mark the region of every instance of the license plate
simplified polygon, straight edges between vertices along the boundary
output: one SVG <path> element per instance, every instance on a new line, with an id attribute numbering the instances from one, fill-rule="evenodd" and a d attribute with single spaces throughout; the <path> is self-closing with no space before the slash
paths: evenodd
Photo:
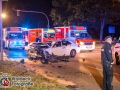
<path id="1" fill-rule="evenodd" d="M 92 46 L 86 46 L 86 48 L 92 48 Z"/>

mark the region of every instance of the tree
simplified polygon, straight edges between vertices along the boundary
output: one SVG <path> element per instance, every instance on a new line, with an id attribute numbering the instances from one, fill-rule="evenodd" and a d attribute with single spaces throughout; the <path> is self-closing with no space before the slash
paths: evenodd
<path id="1" fill-rule="evenodd" d="M 100 42 L 102 43 L 103 34 L 103 30 L 105 25 L 106 24 L 110 22 L 110 17 L 113 16 L 117 17 L 119 13 L 120 4 L 119 0 L 83 0 L 80 4 L 76 5 L 75 8 L 74 12 L 76 13 L 75 16 L 75 17 L 80 19 L 85 22 L 90 22 L 88 23 L 92 22 L 90 23 L 96 22 L 97 26 L 98 24 L 97 28 L 99 25 L 99 20 L 100 22 Z"/>
<path id="2" fill-rule="evenodd" d="M 100 42 L 102 43 L 103 34 L 103 30 L 105 25 L 110 22 L 111 17 L 117 17 L 119 16 L 120 2 L 119 0 L 73 0 L 75 1 L 71 0 L 53 0 L 53 2 L 52 3 L 54 8 L 51 11 L 50 17 L 51 16 L 55 26 L 66 25 L 88 25 L 92 27 L 99 28 L 100 28 Z"/>
<path id="3" fill-rule="evenodd" d="M 54 26 L 60 26 L 64 25 L 62 26 L 71 25 L 75 25 L 78 23 L 75 23 L 79 20 L 74 18 L 73 10 L 74 10 L 73 6 L 77 4 L 75 3 L 79 1 L 80 0 L 73 1 L 75 0 L 53 0 L 52 2 L 53 6 L 52 11 L 51 9 L 50 16 L 51 16 L 54 23 L 53 22 Z"/>

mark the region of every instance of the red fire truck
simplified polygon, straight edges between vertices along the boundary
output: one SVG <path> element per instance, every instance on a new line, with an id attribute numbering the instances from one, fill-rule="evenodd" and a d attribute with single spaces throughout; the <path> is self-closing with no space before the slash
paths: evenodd
<path id="1" fill-rule="evenodd" d="M 95 43 L 92 39 L 90 35 L 88 34 L 87 29 L 83 26 L 64 26 L 62 27 L 55 27 L 55 34 L 56 40 L 59 39 L 69 38 L 69 39 L 73 37 L 74 39 L 75 37 L 74 42 L 76 43 L 80 46 L 81 50 L 87 50 L 91 51 L 95 49 Z"/>
<path id="2" fill-rule="evenodd" d="M 40 39 L 40 42 L 46 42 L 50 40 L 54 40 L 55 39 L 54 35 L 55 33 L 54 29 L 40 28 L 36 28 L 32 29 L 28 29 L 28 44 L 32 43 L 30 42 L 35 42 L 36 40 L 36 38 L 40 37 L 41 41 Z"/>
<path id="3" fill-rule="evenodd" d="M 24 49 L 25 47 L 25 40 L 22 33 L 22 28 L 20 27 L 7 27 L 9 28 L 4 28 L 3 31 L 3 44 L 4 46 L 2 47 L 10 49 L 13 48 L 19 48 Z"/>

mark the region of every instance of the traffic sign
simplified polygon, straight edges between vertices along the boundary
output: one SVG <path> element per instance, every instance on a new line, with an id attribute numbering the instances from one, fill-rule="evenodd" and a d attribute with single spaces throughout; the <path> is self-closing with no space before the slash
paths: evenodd
<path id="1" fill-rule="evenodd" d="M 115 27 L 113 26 L 109 26 L 108 32 L 111 33 L 115 33 Z"/>

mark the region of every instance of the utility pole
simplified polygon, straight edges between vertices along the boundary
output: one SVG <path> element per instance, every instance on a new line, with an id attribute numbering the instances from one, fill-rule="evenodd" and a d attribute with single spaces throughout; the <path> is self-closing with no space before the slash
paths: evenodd
<path id="1" fill-rule="evenodd" d="M 3 41 L 2 37 L 3 39 L 2 34 L 2 15 L 1 17 L 2 13 L 2 0 L 0 0 L 0 60 L 3 61 L 3 42 L 2 39 Z"/>
<path id="2" fill-rule="evenodd" d="M 3 61 L 3 36 L 2 33 L 3 35 L 2 28 L 2 1 L 9 1 L 7 0 L 0 0 L 0 60 Z"/>

